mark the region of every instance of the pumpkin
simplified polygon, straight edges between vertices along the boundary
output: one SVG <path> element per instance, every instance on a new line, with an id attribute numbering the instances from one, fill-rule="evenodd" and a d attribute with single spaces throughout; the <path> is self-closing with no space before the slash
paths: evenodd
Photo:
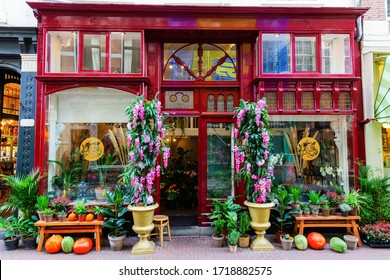
<path id="1" fill-rule="evenodd" d="M 326 244 L 326 240 L 324 236 L 319 233 L 315 232 L 311 232 L 307 237 L 307 239 L 309 247 L 316 250 L 320 250 L 324 248 Z"/>
<path id="2" fill-rule="evenodd" d="M 76 213 L 73 212 L 68 215 L 68 220 L 70 221 L 74 221 L 78 218 L 77 217 Z"/>
<path id="3" fill-rule="evenodd" d="M 86 215 L 85 221 L 90 222 L 94 220 L 94 214 L 90 213 Z"/>
<path id="4" fill-rule="evenodd" d="M 46 241 L 45 246 L 45 250 L 49 253 L 56 253 L 60 251 L 62 247 L 61 246 L 63 238 L 61 235 L 51 235 Z"/>
<path id="5" fill-rule="evenodd" d="M 73 245 L 73 251 L 77 254 L 84 254 L 89 252 L 92 248 L 93 244 L 91 239 L 86 237 L 83 237 L 76 240 Z"/>
<path id="6" fill-rule="evenodd" d="M 65 236 L 62 241 L 61 244 L 62 249 L 65 253 L 69 253 L 72 252 L 73 248 L 74 240 L 71 236 Z"/>

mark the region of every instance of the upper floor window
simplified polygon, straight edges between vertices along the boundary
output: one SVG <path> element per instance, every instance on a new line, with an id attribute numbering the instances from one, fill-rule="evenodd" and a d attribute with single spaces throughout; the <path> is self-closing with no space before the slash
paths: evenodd
<path id="1" fill-rule="evenodd" d="M 191 44 L 167 43 L 164 46 L 164 80 L 198 80 L 202 81 L 207 80 L 237 80 L 236 71 L 237 67 L 236 52 L 236 44 L 205 44 L 207 43 Z"/>
<path id="2" fill-rule="evenodd" d="M 47 31 L 46 72 L 51 73 L 67 73 L 90 72 L 105 72 L 118 74 L 137 74 L 141 73 L 141 32 L 116 32 L 94 33 L 71 31 Z"/>
<path id="3" fill-rule="evenodd" d="M 282 74 L 320 72 L 323 74 L 352 74 L 351 43 L 349 34 L 332 34 L 312 35 L 284 34 L 273 33 L 271 34 L 262 34 L 261 46 L 262 62 L 262 74 Z"/>

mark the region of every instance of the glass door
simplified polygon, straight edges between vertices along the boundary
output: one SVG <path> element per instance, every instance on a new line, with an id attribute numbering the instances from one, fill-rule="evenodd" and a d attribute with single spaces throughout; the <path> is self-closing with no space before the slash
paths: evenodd
<path id="1" fill-rule="evenodd" d="M 229 196 L 235 195 L 233 175 L 234 177 L 233 144 L 233 120 L 230 118 L 221 119 L 207 119 L 201 120 L 200 129 L 200 151 L 199 155 L 201 164 L 200 169 L 200 184 L 199 191 L 200 195 L 199 204 L 200 214 L 209 212 L 212 205 L 212 199 L 225 199 Z M 200 215 L 200 225 L 206 225 L 208 222 L 204 215 Z"/>

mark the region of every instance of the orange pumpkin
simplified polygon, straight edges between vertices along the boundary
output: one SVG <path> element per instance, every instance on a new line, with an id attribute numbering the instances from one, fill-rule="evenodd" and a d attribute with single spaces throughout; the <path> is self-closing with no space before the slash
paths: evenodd
<path id="1" fill-rule="evenodd" d="M 73 212 L 68 215 L 68 220 L 70 221 L 74 221 L 78 218 L 77 217 L 76 213 Z"/>
<path id="2" fill-rule="evenodd" d="M 90 213 L 86 215 L 85 221 L 90 222 L 94 220 L 94 214 Z"/>
<path id="3" fill-rule="evenodd" d="M 317 250 L 321 250 L 322 249 L 326 246 L 326 241 L 325 237 L 321 234 L 316 232 L 311 232 L 307 237 L 308 244 L 310 248 Z"/>
<path id="4" fill-rule="evenodd" d="M 51 235 L 46 241 L 45 246 L 45 250 L 49 253 L 56 253 L 62 250 L 61 244 L 63 239 L 64 238 L 60 235 Z"/>
<path id="5" fill-rule="evenodd" d="M 83 254 L 87 253 L 92 249 L 93 243 L 91 239 L 86 237 L 83 237 L 76 240 L 73 245 L 73 251 L 77 254 Z"/>

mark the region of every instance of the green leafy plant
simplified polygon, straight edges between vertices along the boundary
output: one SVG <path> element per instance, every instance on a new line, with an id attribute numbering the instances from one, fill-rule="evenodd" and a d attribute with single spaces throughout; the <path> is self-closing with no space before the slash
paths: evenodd
<path id="1" fill-rule="evenodd" d="M 93 213 L 97 215 L 100 214 L 104 214 L 103 211 L 104 213 L 103 209 L 105 208 L 102 208 L 96 205 L 94 208 L 93 212 L 95 212 Z"/>
<path id="2" fill-rule="evenodd" d="M 18 209 L 22 214 L 23 217 L 27 218 L 31 218 L 34 214 L 36 210 L 36 206 L 37 202 L 38 194 L 39 183 L 42 177 L 38 170 L 32 170 L 29 174 L 25 175 L 19 175 L 15 176 L 11 175 L 1 175 L 1 179 L 4 180 L 5 184 L 11 188 L 11 192 L 10 195 L 0 208 L 1 211 L 6 210 L 14 210 Z"/>
<path id="3" fill-rule="evenodd" d="M 351 210 L 352 209 L 351 206 L 346 203 L 341 203 L 339 206 L 340 210 L 343 212 L 347 212 Z"/>
<path id="4" fill-rule="evenodd" d="M 215 237 L 219 237 L 222 236 L 222 231 L 225 225 L 225 221 L 221 219 L 216 219 L 218 220 L 213 221 L 212 225 L 214 228 L 214 235 Z"/>
<path id="5" fill-rule="evenodd" d="M 349 193 L 345 194 L 345 199 L 344 201 L 353 208 L 354 207 L 356 207 L 359 212 L 362 206 L 367 203 L 367 199 L 365 195 L 361 194 L 361 192 L 357 190 L 351 190 Z"/>
<path id="6" fill-rule="evenodd" d="M 86 214 L 87 210 L 87 208 L 85 204 L 84 200 L 79 200 L 74 204 L 73 209 L 76 214 L 80 216 L 81 215 Z"/>
<path id="7" fill-rule="evenodd" d="M 17 238 L 19 238 L 20 234 L 20 228 L 21 230 L 20 221 L 17 217 L 14 216 L 10 216 L 6 218 L 4 218 L 0 216 L 0 228 L 3 228 L 5 231 L 4 236 L 5 234 L 5 238 L 9 240 L 13 240 Z"/>
<path id="8" fill-rule="evenodd" d="M 33 215 L 32 217 L 28 219 L 21 217 L 17 218 L 19 219 L 19 226 L 20 224 L 19 231 L 21 236 L 26 239 L 27 238 L 35 238 L 37 235 L 37 227 L 33 224 L 38 220 L 37 216 Z"/>
<path id="9" fill-rule="evenodd" d="M 52 215 L 56 212 L 54 210 L 50 208 L 47 208 L 43 210 L 43 214 L 46 215 Z"/>
<path id="10" fill-rule="evenodd" d="M 37 197 L 36 209 L 39 211 L 43 211 L 45 209 L 49 207 L 50 203 L 50 197 L 46 195 L 41 195 Z"/>
<path id="11" fill-rule="evenodd" d="M 96 168 L 99 174 L 99 187 L 101 188 L 105 188 L 107 183 L 107 176 L 110 166 L 114 165 L 118 160 L 116 154 L 114 153 L 115 154 L 110 154 L 106 155 L 104 154 L 95 162 L 97 162 L 97 166 Z"/>
<path id="12" fill-rule="evenodd" d="M 301 187 L 297 185 L 293 185 L 288 188 L 289 193 L 292 195 L 292 200 L 294 204 L 298 204 L 300 202 L 301 194 L 302 196 L 302 191 Z"/>
<path id="13" fill-rule="evenodd" d="M 242 236 L 246 235 L 249 231 L 250 227 L 250 219 L 249 215 L 247 211 L 244 211 L 239 214 L 238 229 L 240 233 L 241 237 Z"/>
<path id="14" fill-rule="evenodd" d="M 284 232 L 284 227 L 292 224 L 292 218 L 291 214 L 294 212 L 288 209 L 290 208 L 289 204 L 290 204 L 292 200 L 292 196 L 286 189 L 283 185 L 279 185 L 272 188 L 272 192 L 270 195 L 273 201 L 276 201 L 276 205 L 274 206 L 272 215 L 276 221 L 277 222 L 272 222 L 278 229 L 279 232 Z"/>
<path id="15" fill-rule="evenodd" d="M 103 222 L 103 226 L 111 230 L 109 234 L 110 236 L 115 237 L 121 236 L 127 233 L 127 230 L 124 229 L 125 220 L 124 217 L 127 211 L 127 207 L 124 206 L 125 201 L 129 198 L 118 188 L 114 188 L 116 189 L 112 192 L 107 192 L 108 207 L 102 210 L 103 214 L 109 218 Z"/>
<path id="16" fill-rule="evenodd" d="M 234 230 L 229 233 L 228 238 L 229 244 L 233 246 L 237 245 L 240 234 L 240 232 L 236 230 Z"/>
<path id="17" fill-rule="evenodd" d="M 310 203 L 310 204 L 315 205 L 319 205 L 323 202 L 323 198 L 320 191 L 317 191 L 311 190 L 308 192 L 308 196 Z"/>
<path id="18" fill-rule="evenodd" d="M 327 203 L 322 204 L 322 208 L 325 209 L 330 209 L 330 205 L 326 202 Z"/>

